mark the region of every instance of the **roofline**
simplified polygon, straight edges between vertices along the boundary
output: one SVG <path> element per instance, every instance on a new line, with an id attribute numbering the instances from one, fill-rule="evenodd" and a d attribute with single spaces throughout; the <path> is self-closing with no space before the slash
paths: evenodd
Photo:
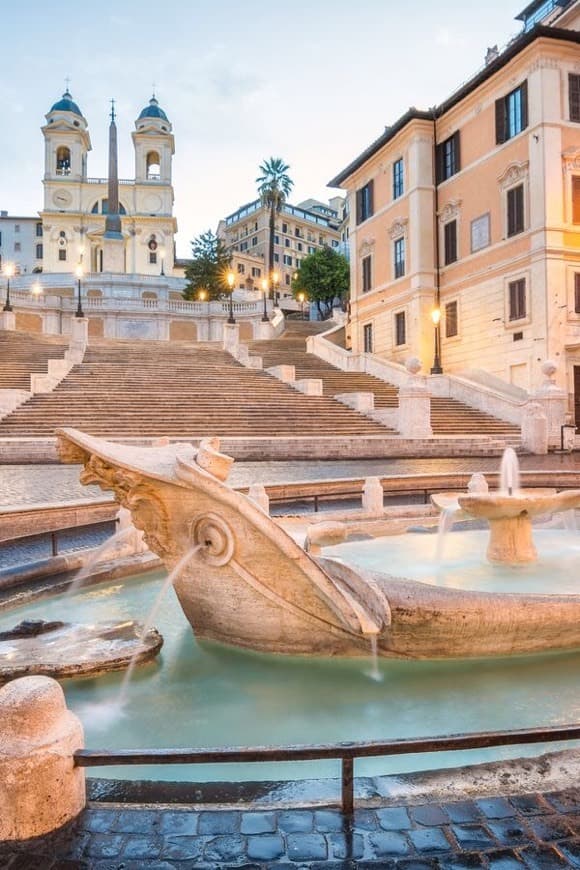
<path id="1" fill-rule="evenodd" d="M 515 16 L 515 20 L 520 20 L 525 21 L 529 14 L 540 8 L 543 4 L 545 0 L 532 0 L 519 14 Z M 560 6 L 562 10 L 573 0 L 555 0 L 556 5 Z"/>
<path id="2" fill-rule="evenodd" d="M 346 178 L 358 169 L 381 148 L 397 135 L 411 120 L 435 120 L 439 118 L 506 65 L 536 39 L 543 38 L 580 44 L 580 32 L 537 24 L 533 29 L 520 35 L 495 59 L 454 92 L 447 100 L 427 111 L 420 111 L 412 107 L 403 115 L 363 152 L 328 183 L 328 187 L 340 187 Z"/>

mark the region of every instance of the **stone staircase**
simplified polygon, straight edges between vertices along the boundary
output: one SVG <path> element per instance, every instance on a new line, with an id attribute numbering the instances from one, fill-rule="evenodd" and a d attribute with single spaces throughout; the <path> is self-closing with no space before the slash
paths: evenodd
<path id="1" fill-rule="evenodd" d="M 391 430 L 365 417 L 327 396 L 306 396 L 263 372 L 243 367 L 215 343 L 101 341 L 89 346 L 83 359 L 51 393 L 35 396 L 0 421 L 0 438 L 51 437 L 57 427 L 68 426 L 99 436 L 126 439 L 164 436 L 192 438 L 214 435 L 225 437 L 324 436 L 343 436 L 388 435 Z M 13 332 L 24 349 L 32 347 L 30 336 Z M 64 346 L 47 342 L 60 356 Z M 303 347 L 306 333 L 300 332 Z"/>
<path id="2" fill-rule="evenodd" d="M 60 336 L 46 336 L 13 331 L 0 331 L 0 389 L 9 389 L 30 390 L 30 374 L 35 373 L 46 373 L 49 359 L 62 359 L 69 343 Z"/>
<path id="3" fill-rule="evenodd" d="M 314 355 L 306 352 L 306 337 L 327 330 L 329 324 L 293 322 L 280 339 L 248 342 L 251 353 L 262 357 L 264 368 L 285 364 L 295 366 L 297 378 L 320 378 L 323 383 L 323 395 L 330 397 L 340 393 L 357 392 L 372 392 L 375 397 L 375 409 L 396 408 L 398 404 L 398 388 L 366 373 L 354 373 L 342 371 Z M 440 436 L 463 436 L 482 435 L 507 437 L 515 443 L 519 438 L 519 428 L 450 398 L 431 398 L 431 421 L 433 433 Z"/>

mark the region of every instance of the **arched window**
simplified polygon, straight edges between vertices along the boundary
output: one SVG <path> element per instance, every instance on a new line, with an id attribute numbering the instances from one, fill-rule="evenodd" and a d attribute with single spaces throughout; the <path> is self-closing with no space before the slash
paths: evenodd
<path id="1" fill-rule="evenodd" d="M 91 210 L 91 214 L 108 214 L 108 198 L 104 198 L 101 200 L 95 202 Z M 126 214 L 126 210 L 122 203 L 119 203 L 119 212 L 122 216 Z"/>
<path id="2" fill-rule="evenodd" d="M 71 156 L 69 147 L 64 146 L 58 146 L 56 154 L 56 175 L 69 175 L 71 171 Z"/>
<path id="3" fill-rule="evenodd" d="M 148 180 L 160 180 L 160 158 L 158 152 L 152 151 L 147 154 L 146 161 L 146 176 Z"/>

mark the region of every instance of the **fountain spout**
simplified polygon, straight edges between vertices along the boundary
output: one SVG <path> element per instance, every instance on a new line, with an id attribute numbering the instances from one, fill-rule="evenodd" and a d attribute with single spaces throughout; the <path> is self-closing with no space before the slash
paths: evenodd
<path id="1" fill-rule="evenodd" d="M 510 496 L 519 491 L 520 487 L 520 480 L 519 461 L 514 449 L 508 446 L 503 454 L 500 467 L 500 491 Z"/>

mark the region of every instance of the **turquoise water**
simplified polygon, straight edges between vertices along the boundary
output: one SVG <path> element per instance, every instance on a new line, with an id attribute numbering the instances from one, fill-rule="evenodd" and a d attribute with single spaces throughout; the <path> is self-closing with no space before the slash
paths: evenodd
<path id="1" fill-rule="evenodd" d="M 121 718 L 106 718 L 121 683 L 122 673 L 93 678 L 61 681 L 70 707 L 83 719 L 87 748 L 117 748 L 210 747 L 238 745 L 272 745 L 380 739 L 580 722 L 580 653 L 505 659 L 435 662 L 383 660 L 380 664 L 382 682 L 371 680 L 369 661 L 306 659 L 248 653 L 213 644 L 197 644 L 171 589 L 155 622 L 166 640 L 158 661 L 138 668 L 129 690 L 130 704 Z M 144 620 L 164 577 L 162 573 L 96 586 L 66 599 L 60 596 L 1 614 L 0 627 L 12 626 L 25 617 L 89 622 L 134 617 Z M 337 776 L 339 766 L 333 762 L 287 764 L 129 767 L 94 769 L 90 775 L 177 780 L 242 780 Z M 366 775 L 458 765 L 525 754 L 521 748 L 381 759 L 366 759 L 356 763 L 356 774 Z M 538 754 L 543 749 L 531 746 L 529 754 Z"/>

